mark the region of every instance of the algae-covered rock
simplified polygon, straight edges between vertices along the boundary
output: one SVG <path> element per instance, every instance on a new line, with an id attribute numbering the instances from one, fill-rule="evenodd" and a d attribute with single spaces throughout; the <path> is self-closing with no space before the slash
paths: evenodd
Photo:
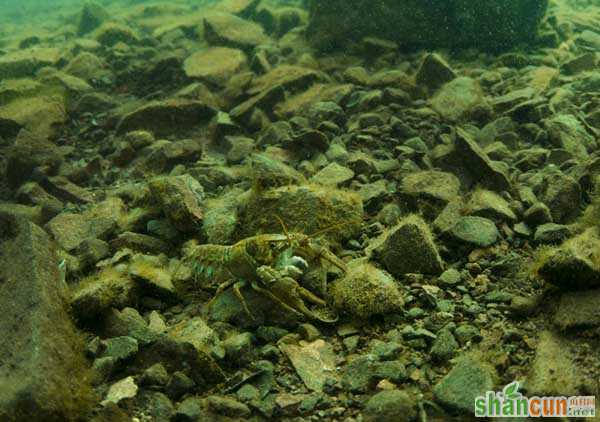
<path id="1" fill-rule="evenodd" d="M 121 133 L 138 130 L 148 130 L 153 132 L 156 136 L 166 135 L 194 128 L 208 122 L 216 113 L 213 108 L 199 101 L 192 101 L 177 99 L 173 99 L 175 100 L 150 102 L 123 116 L 118 124 L 117 131 Z"/>
<path id="2" fill-rule="evenodd" d="M 483 49 L 498 49 L 507 48 L 518 43 L 530 41 L 536 37 L 538 25 L 545 13 L 548 0 L 487 0 L 475 2 L 468 0 L 437 0 L 424 2 L 419 0 L 386 0 L 375 3 L 367 0 L 311 0 L 310 5 L 310 20 L 307 32 L 310 41 L 318 48 L 325 50 L 345 47 L 353 40 L 359 40 L 366 36 L 376 36 L 399 42 L 402 46 L 435 47 L 473 47 Z"/>
<path id="3" fill-rule="evenodd" d="M 338 241 L 350 238 L 356 234 L 362 221 L 363 209 L 362 200 L 354 193 L 323 187 L 308 185 L 301 186 L 287 186 L 256 192 L 250 198 L 240 216 L 240 231 L 243 238 L 258 233 L 281 233 L 283 230 L 277 217 L 281 218 L 289 231 L 299 231 L 309 235 L 324 230 L 323 235 L 332 240 Z"/>
<path id="4" fill-rule="evenodd" d="M 237 48 L 244 50 L 250 50 L 260 44 L 266 43 L 269 38 L 265 35 L 261 26 L 257 24 L 227 13 L 214 13 L 204 18 L 204 36 L 206 40 L 210 45 Z"/>
<path id="5" fill-rule="evenodd" d="M 193 232 L 197 231 L 201 228 L 203 217 L 203 212 L 201 206 L 204 196 L 204 190 L 198 181 L 189 175 L 181 175 L 183 176 L 161 177 L 152 180 L 149 184 L 152 194 L 161 206 L 165 214 L 176 228 L 183 232 Z"/>
<path id="6" fill-rule="evenodd" d="M 464 77 L 459 77 L 442 86 L 431 101 L 431 107 L 445 119 L 452 122 L 457 122 L 463 120 L 468 120 L 476 109 L 486 104 L 483 91 L 478 82 L 472 78 Z"/>
<path id="7" fill-rule="evenodd" d="M 215 47 L 204 50 L 202 50 L 193 54 L 184 61 L 184 70 L 187 76 L 191 78 L 197 78 L 216 85 L 224 86 L 231 77 L 242 70 L 247 63 L 246 55 L 241 50 L 223 47 Z"/>
<path id="8" fill-rule="evenodd" d="M 0 345 L 1 360 L 0 373 L 0 419 L 8 421 L 17 420 L 72 420 L 87 419 L 93 398 L 89 382 L 88 366 L 83 355 L 83 341 L 76 332 L 67 311 L 65 285 L 60 273 L 58 260 L 50 240 L 41 228 L 30 223 L 3 217 L 0 221 L 0 281 L 0 307 L 2 311 L 0 326 L 4 341 Z"/>
<path id="9" fill-rule="evenodd" d="M 469 355 L 460 359 L 448 374 L 434 387 L 433 392 L 437 401 L 444 406 L 451 410 L 463 412 L 467 414 L 473 414 L 474 410 L 474 401 L 477 396 L 484 395 L 486 391 L 492 390 L 495 385 L 497 374 L 493 367 L 485 362 L 479 357 L 475 355 Z"/>
<path id="10" fill-rule="evenodd" d="M 0 79 L 17 78 L 26 77 L 35 75 L 36 71 L 45 66 L 54 66 L 58 64 L 61 58 L 61 53 L 58 48 L 40 47 L 32 47 L 33 48 L 16 51 L 0 57 Z"/>
<path id="11" fill-rule="evenodd" d="M 73 289 L 70 300 L 72 309 L 75 316 L 83 320 L 94 318 L 111 308 L 122 308 L 135 303 L 138 289 L 135 283 L 122 271 L 111 268 L 107 268 L 83 280 L 77 285 Z"/>
<path id="12" fill-rule="evenodd" d="M 376 257 L 393 276 L 400 277 L 408 273 L 415 273 L 437 275 L 443 271 L 443 263 L 433 239 L 430 229 L 422 218 L 413 215 L 404 219 L 383 236 L 375 250 Z"/>
<path id="13" fill-rule="evenodd" d="M 404 303 L 402 296 L 393 278 L 389 275 L 363 260 L 356 260 L 349 263 L 347 273 L 331 285 L 330 292 L 335 306 L 340 312 L 344 312 L 358 318 L 368 318 L 372 316 L 400 312 Z"/>
<path id="14" fill-rule="evenodd" d="M 548 282 L 565 290 L 579 290 L 596 288 L 600 286 L 600 239 L 596 228 L 592 228 L 581 234 L 571 239 L 558 248 L 552 250 L 542 255 L 542 261 L 539 265 L 538 274 Z"/>
<path id="15" fill-rule="evenodd" d="M 77 27 L 77 34 L 81 36 L 91 32 L 100 26 L 109 18 L 108 12 L 101 6 L 96 3 L 88 2 L 83 7 L 78 18 Z"/>

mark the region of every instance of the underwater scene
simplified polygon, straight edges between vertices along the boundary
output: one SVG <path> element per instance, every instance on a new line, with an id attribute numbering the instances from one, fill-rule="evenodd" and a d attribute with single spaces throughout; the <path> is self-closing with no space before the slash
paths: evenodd
<path id="1" fill-rule="evenodd" d="M 434 422 L 554 417 L 560 420 L 595 420 L 600 383 L 600 0 L 1 0 L 0 11 L 0 422 L 40 421 L 217 422 L 251 421 Z"/>

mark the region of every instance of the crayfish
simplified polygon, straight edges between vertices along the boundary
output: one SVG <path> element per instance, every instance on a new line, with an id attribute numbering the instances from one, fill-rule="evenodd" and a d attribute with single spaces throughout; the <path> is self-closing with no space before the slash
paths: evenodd
<path id="1" fill-rule="evenodd" d="M 201 245 L 196 248 L 194 265 L 196 273 L 200 273 L 206 278 L 213 278 L 218 272 L 227 274 L 228 280 L 219 285 L 213 298 L 207 306 L 211 306 L 214 300 L 227 289 L 231 288 L 248 315 L 253 318 L 241 291 L 247 285 L 284 309 L 298 317 L 325 322 L 335 322 L 337 318 L 331 319 L 309 309 L 305 301 L 325 308 L 325 301 L 300 284 L 302 277 L 309 268 L 309 262 L 322 265 L 323 261 L 328 262 L 343 272 L 347 271 L 345 263 L 324 246 L 314 240 L 314 235 L 307 235 L 299 233 L 289 233 L 281 221 L 285 234 L 262 234 L 244 239 L 230 246 L 216 245 Z"/>

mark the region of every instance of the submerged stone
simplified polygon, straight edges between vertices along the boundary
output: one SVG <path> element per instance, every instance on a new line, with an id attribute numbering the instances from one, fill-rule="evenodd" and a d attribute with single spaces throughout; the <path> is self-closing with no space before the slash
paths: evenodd
<path id="1" fill-rule="evenodd" d="M 92 397 L 83 350 L 82 339 L 78 337 L 67 311 L 64 282 L 61 278 L 58 261 L 50 240 L 41 228 L 30 223 L 4 218 L 0 219 L 0 306 L 3 315 L 0 321 L 0 327 L 4 340 L 0 345 L 1 363 L 0 370 L 0 420 L 69 420 L 86 419 Z"/>

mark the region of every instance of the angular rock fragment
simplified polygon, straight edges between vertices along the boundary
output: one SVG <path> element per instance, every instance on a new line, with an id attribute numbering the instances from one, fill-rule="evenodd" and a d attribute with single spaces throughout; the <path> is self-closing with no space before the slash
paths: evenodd
<path id="1" fill-rule="evenodd" d="M 0 330 L 5 338 L 0 347 L 1 364 L 0 368 L 0 420 L 67 420 L 86 419 L 93 397 L 89 383 L 88 368 L 82 353 L 82 339 L 78 336 L 67 312 L 64 281 L 60 277 L 59 264 L 50 240 L 41 228 L 31 223 L 2 218 L 0 222 L 0 306 L 3 314 L 0 320 Z"/>

